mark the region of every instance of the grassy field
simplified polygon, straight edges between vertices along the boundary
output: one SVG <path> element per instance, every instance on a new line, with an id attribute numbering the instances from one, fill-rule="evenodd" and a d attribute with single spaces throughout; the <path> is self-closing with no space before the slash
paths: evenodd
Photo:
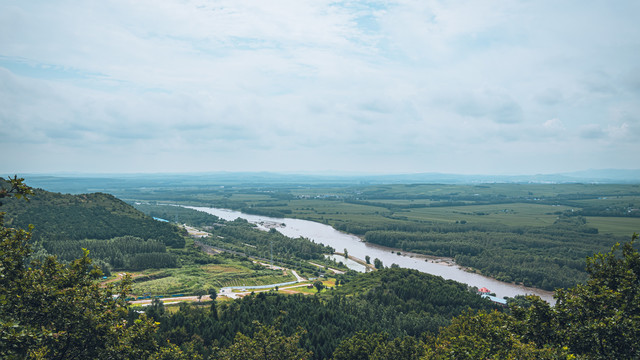
<path id="1" fill-rule="evenodd" d="M 277 206 L 269 209 L 292 211 L 289 216 L 327 223 L 339 221 L 362 223 L 392 224 L 399 219 L 404 220 L 422 222 L 444 222 L 451 223 L 463 220 L 469 223 L 496 223 L 511 226 L 547 226 L 553 224 L 561 212 L 571 210 L 570 206 L 521 203 L 457 206 L 426 207 L 389 209 L 373 205 L 354 204 L 340 201 L 314 200 L 290 200 L 288 206 Z M 401 204 L 410 204 L 406 199 L 397 201 L 385 200 L 386 203 Z M 422 201 L 410 203 L 425 203 Z"/>
<path id="2" fill-rule="evenodd" d="M 558 213 L 570 209 L 569 207 L 563 206 L 516 203 L 509 204 L 479 205 L 425 208 L 411 209 L 406 211 L 402 211 L 402 214 L 411 220 L 426 221 L 438 221 L 451 222 L 464 220 L 470 223 L 498 223 L 511 226 L 544 226 L 553 224 L 558 217 Z"/>
<path id="3" fill-rule="evenodd" d="M 304 286 L 292 288 L 285 293 L 289 293 L 293 292 L 307 294 L 314 294 L 318 293 L 317 289 L 313 285 L 314 281 L 311 281 L 307 284 L 312 287 Z M 336 280 L 333 277 L 328 279 L 323 279 L 322 282 L 325 287 L 321 292 L 322 293 L 329 291 L 332 291 L 328 289 L 336 286 L 335 283 Z"/>
<path id="4" fill-rule="evenodd" d="M 244 286 L 262 285 L 286 282 L 297 280 L 292 274 L 283 275 L 282 271 L 263 269 L 257 270 L 246 266 L 246 263 L 228 261 L 222 264 L 193 265 L 175 269 L 164 269 L 160 278 L 152 279 L 135 283 L 133 287 L 133 295 L 140 295 L 147 294 L 152 295 L 193 294 L 196 290 L 212 288 L 218 289 L 227 286 Z M 142 277 L 147 276 L 151 278 L 158 274 L 158 270 L 139 273 L 135 273 L 133 277 Z"/>
<path id="5" fill-rule="evenodd" d="M 640 218 L 610 217 L 587 217 L 587 224 L 594 227 L 598 228 L 599 232 L 603 234 L 610 234 L 628 237 L 630 238 L 633 233 L 640 233 Z"/>

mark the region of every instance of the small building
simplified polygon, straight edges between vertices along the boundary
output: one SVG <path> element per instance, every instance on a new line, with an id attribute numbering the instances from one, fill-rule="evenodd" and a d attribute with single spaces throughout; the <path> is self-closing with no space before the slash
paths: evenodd
<path id="1" fill-rule="evenodd" d="M 489 295 L 482 295 L 483 298 L 487 298 L 493 302 L 499 305 L 503 306 L 507 306 L 507 301 L 504 299 L 503 299 Z"/>
<path id="2" fill-rule="evenodd" d="M 478 293 L 482 295 L 487 295 L 491 293 L 491 291 L 485 287 L 481 287 L 483 288 L 478 289 Z"/>

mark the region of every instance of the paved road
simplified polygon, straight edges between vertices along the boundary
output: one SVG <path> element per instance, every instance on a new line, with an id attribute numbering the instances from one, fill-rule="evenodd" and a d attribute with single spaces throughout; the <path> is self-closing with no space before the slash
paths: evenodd
<path id="1" fill-rule="evenodd" d="M 306 281 L 306 279 L 305 279 L 298 274 L 295 270 L 291 270 L 292 273 L 296 278 L 298 282 Z"/>
<path id="2" fill-rule="evenodd" d="M 328 267 L 326 267 L 326 269 L 331 271 L 335 273 L 336 274 L 345 274 L 345 271 L 343 271 L 336 269 Z M 325 266 L 323 265 L 317 264 L 313 262 L 309 262 L 310 264 L 320 268 L 325 268 Z"/>
<path id="3" fill-rule="evenodd" d="M 197 296 L 184 296 L 180 297 L 175 297 L 159 298 L 165 305 L 175 303 L 186 301 L 190 301 L 194 302 L 199 300 Z M 146 306 L 151 305 L 152 299 L 146 299 L 142 300 L 137 300 L 131 301 L 128 303 L 142 306 Z M 201 300 L 211 300 L 209 295 L 204 295 Z"/>

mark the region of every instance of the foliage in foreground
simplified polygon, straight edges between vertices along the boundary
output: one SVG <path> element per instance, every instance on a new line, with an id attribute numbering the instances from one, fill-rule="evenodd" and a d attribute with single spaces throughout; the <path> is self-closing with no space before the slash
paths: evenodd
<path id="1" fill-rule="evenodd" d="M 153 337 L 155 324 L 143 317 L 129 324 L 124 321 L 127 311 L 123 296 L 129 286 L 126 280 L 117 288 L 110 286 L 103 288 L 93 280 L 102 273 L 93 267 L 86 251 L 83 257 L 65 266 L 52 257 L 27 264 L 26 260 L 30 253 L 28 242 L 31 234 L 25 230 L 4 227 L 3 213 L 0 213 L 0 357 L 10 359 L 81 359 L 94 358 L 111 359 L 146 358 L 158 347 Z M 4 185 L 2 197 L 14 195 L 24 196 L 30 193 L 29 189 L 23 187 L 21 179 L 14 178 Z"/>
<path id="2" fill-rule="evenodd" d="M 511 308 L 513 316 L 491 313 L 468 314 L 454 319 L 453 324 L 442 331 L 430 349 L 430 354 L 437 358 L 473 359 L 478 358 L 563 358 L 600 359 L 625 359 L 640 358 L 640 255 L 633 245 L 638 236 L 634 234 L 631 241 L 622 245 L 616 244 L 610 252 L 587 258 L 588 283 L 565 290 L 558 290 L 555 296 L 557 302 L 555 308 L 536 297 L 530 297 L 530 306 L 526 308 L 515 306 Z"/>

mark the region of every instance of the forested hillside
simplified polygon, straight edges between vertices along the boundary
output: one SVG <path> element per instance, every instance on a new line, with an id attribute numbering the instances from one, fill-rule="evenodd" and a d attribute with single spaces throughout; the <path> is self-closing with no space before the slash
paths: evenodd
<path id="1" fill-rule="evenodd" d="M 100 193 L 73 195 L 50 192 L 36 188 L 35 193 L 31 198 L 28 206 L 19 205 L 16 199 L 8 199 L 3 206 L 6 216 L 7 225 L 25 229 L 31 224 L 35 227 L 31 238 L 36 242 L 45 241 L 95 239 L 109 239 L 122 236 L 135 236 L 146 240 L 153 239 L 172 247 L 184 247 L 184 239 L 179 229 L 166 223 L 159 223 L 131 206 L 109 194 Z"/>
<path id="2" fill-rule="evenodd" d="M 5 219 L 7 225 L 27 230 L 33 224 L 31 240 L 34 244 L 35 257 L 43 259 L 48 254 L 57 255 L 61 260 L 70 261 L 82 256 L 82 248 L 88 249 L 91 255 L 107 274 L 113 269 L 122 269 L 135 270 L 178 266 L 177 256 L 167 252 L 167 247 L 183 248 L 185 243 L 183 230 L 173 225 L 155 220 L 111 195 L 101 193 L 74 195 L 54 193 L 37 188 L 27 204 L 17 199 L 9 198 L 4 201 L 3 208 L 6 212 Z"/>
<path id="3" fill-rule="evenodd" d="M 132 202 L 133 207 L 150 216 L 176 223 L 185 224 L 197 227 L 208 228 L 221 221 L 218 217 L 207 213 L 186 208 L 179 206 L 163 205 L 159 205 L 155 202 Z"/>
<path id="4" fill-rule="evenodd" d="M 306 238 L 291 238 L 284 235 L 272 228 L 268 231 L 259 230 L 254 224 L 239 218 L 233 221 L 227 221 L 210 214 L 195 210 L 178 206 L 161 205 L 148 203 L 134 203 L 136 208 L 152 216 L 168 219 L 193 226 L 197 226 L 209 232 L 211 236 L 198 239 L 199 243 L 221 250 L 241 255 L 275 262 L 280 265 L 294 268 L 304 274 L 312 276 L 317 276 L 324 271 L 317 266 L 309 264 L 308 260 L 312 260 L 317 264 L 322 264 L 345 269 L 338 264 L 325 258 L 323 254 L 332 254 L 336 250 L 328 246 L 316 243 Z"/>

